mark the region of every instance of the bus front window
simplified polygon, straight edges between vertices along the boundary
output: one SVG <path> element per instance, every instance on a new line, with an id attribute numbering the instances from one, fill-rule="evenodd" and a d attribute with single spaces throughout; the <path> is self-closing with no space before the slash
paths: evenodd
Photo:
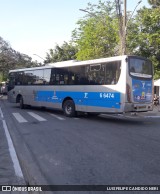
<path id="1" fill-rule="evenodd" d="M 10 73 L 9 76 L 8 91 L 9 91 L 13 89 L 15 85 L 15 73 Z"/>
<path id="2" fill-rule="evenodd" d="M 129 71 L 130 75 L 137 77 L 152 78 L 152 73 L 153 75 L 152 69 L 152 65 L 150 61 L 149 60 L 145 60 L 137 58 L 130 58 L 129 61 Z"/>

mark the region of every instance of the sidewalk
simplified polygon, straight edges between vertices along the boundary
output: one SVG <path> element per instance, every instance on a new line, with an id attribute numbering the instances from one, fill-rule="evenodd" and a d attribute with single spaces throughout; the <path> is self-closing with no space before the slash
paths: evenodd
<path id="1" fill-rule="evenodd" d="M 160 105 L 155 106 L 154 104 L 153 111 L 145 112 L 140 114 L 145 115 L 143 116 L 150 118 L 148 117 L 152 118 L 150 117 L 155 118 L 160 118 Z"/>

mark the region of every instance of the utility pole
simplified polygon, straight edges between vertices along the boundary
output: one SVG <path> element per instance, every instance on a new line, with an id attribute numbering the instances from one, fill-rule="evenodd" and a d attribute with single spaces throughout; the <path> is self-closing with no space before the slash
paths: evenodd
<path id="1" fill-rule="evenodd" d="M 125 55 L 126 53 L 126 31 L 127 25 L 126 27 L 127 19 L 127 0 L 124 0 L 124 9 L 123 24 L 123 31 L 122 46 L 122 55 Z"/>
<path id="2" fill-rule="evenodd" d="M 119 33 L 120 41 L 119 50 L 119 54 L 122 55 L 123 45 L 123 19 L 121 7 L 121 1 L 119 0 L 115 0 L 116 4 L 116 9 L 118 18 L 119 28 Z"/>
<path id="3" fill-rule="evenodd" d="M 127 20 L 127 0 L 123 0 L 124 8 L 123 13 L 122 15 L 121 3 L 122 5 L 121 0 L 115 0 L 117 16 L 118 17 L 119 29 L 120 45 L 118 49 L 119 49 L 119 54 L 121 55 L 125 55 L 127 53 L 126 50 L 126 42 L 127 30 L 128 24 L 132 18 L 133 15 L 137 7 L 142 1 L 143 0 L 139 0 L 139 1 L 133 11 L 130 17 Z M 84 9 L 78 9 L 81 11 L 86 12 L 95 17 L 98 17 L 95 14 L 91 13 L 88 11 Z"/>
<path id="4" fill-rule="evenodd" d="M 32 54 L 40 58 L 44 61 L 45 61 L 45 59 L 38 55 L 36 54 Z"/>

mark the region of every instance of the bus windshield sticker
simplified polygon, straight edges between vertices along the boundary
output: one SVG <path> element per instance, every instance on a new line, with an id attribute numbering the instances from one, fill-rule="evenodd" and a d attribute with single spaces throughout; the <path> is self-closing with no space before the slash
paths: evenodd
<path id="1" fill-rule="evenodd" d="M 150 78 L 153 76 L 151 75 L 138 73 L 130 72 L 131 75 L 139 77 Z"/>
<path id="2" fill-rule="evenodd" d="M 137 102 L 151 102 L 152 98 L 152 81 L 144 81 L 133 79 L 132 82 L 133 91 L 134 101 Z"/>

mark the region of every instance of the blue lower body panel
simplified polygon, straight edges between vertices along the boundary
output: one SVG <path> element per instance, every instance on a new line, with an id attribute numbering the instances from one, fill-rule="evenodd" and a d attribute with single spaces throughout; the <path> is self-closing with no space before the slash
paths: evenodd
<path id="1" fill-rule="evenodd" d="M 113 108 L 120 109 L 121 100 L 120 97 L 120 93 L 118 92 L 82 92 L 64 91 L 37 91 L 35 95 L 35 101 L 42 102 L 58 103 L 62 103 L 65 98 L 68 97 L 72 98 L 73 99 L 75 104 L 77 105 L 88 106 L 98 107 L 109 108 Z"/>

